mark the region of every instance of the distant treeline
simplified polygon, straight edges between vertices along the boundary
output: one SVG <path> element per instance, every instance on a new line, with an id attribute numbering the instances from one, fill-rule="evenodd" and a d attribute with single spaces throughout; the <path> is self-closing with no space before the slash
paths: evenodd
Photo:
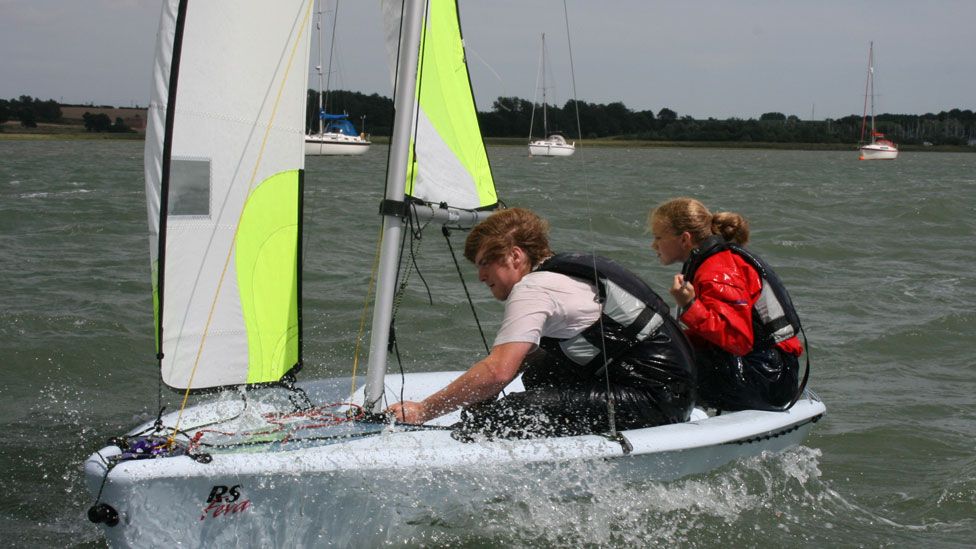
<path id="1" fill-rule="evenodd" d="M 806 121 L 796 116 L 773 112 L 765 113 L 757 119 L 696 119 L 664 107 L 656 113 L 650 110 L 633 111 L 620 102 L 602 104 L 579 101 L 579 125 L 584 139 L 611 138 L 668 141 L 803 143 L 857 143 L 861 135 L 862 116 L 852 115 L 837 119 Z M 900 144 L 966 145 L 976 139 L 976 114 L 971 110 L 952 109 L 935 114 L 912 115 L 900 114 L 883 114 L 876 116 L 876 129 Z M 333 91 L 328 94 L 328 113 L 348 113 L 359 128 L 361 115 L 367 114 L 365 132 L 375 135 L 390 135 L 393 115 L 393 100 L 376 94 L 368 95 L 347 91 Z M 528 137 L 532 113 L 532 102 L 518 97 L 500 97 L 493 103 L 491 112 L 478 112 L 482 132 L 485 137 Z M 547 112 L 549 128 L 571 138 L 577 138 L 576 106 L 571 99 L 563 107 L 549 106 Z M 318 91 L 308 90 L 308 128 L 314 128 L 318 110 Z M 537 105 L 533 135 L 541 135 L 541 110 Z"/>
<path id="2" fill-rule="evenodd" d="M 609 138 L 668 141 L 803 143 L 858 143 L 862 129 L 862 116 L 852 115 L 841 118 L 812 121 L 802 120 L 798 116 L 774 112 L 765 113 L 757 119 L 696 119 L 664 107 L 656 113 L 650 110 L 633 111 L 620 102 L 602 104 L 579 101 L 579 128 L 584 139 Z M 976 114 L 971 110 L 952 109 L 934 114 L 881 114 L 876 117 L 876 129 L 900 144 L 966 145 L 976 143 Z M 325 93 L 323 109 L 332 114 L 346 113 L 359 130 L 373 135 L 386 136 L 391 135 L 394 110 L 392 99 L 375 94 L 368 95 L 352 91 L 338 90 Z M 478 112 L 482 132 L 485 137 L 528 137 L 533 110 L 531 101 L 516 97 L 498 97 L 490 112 Z M 0 123 L 18 119 L 23 127 L 34 127 L 39 123 L 63 123 L 60 105 L 51 99 L 45 101 L 22 95 L 18 99 L 0 100 Z M 570 99 L 562 107 L 547 106 L 547 116 L 550 130 L 560 132 L 569 138 L 577 138 L 576 103 Z M 104 113 L 85 116 L 84 124 L 88 131 L 130 131 L 119 118 L 113 123 Z M 308 90 L 306 130 L 317 129 L 319 93 Z M 541 134 L 541 109 L 536 107 L 536 121 L 532 125 L 534 137 Z"/>
<path id="3" fill-rule="evenodd" d="M 22 128 L 36 128 L 38 123 L 50 123 L 55 124 L 64 122 L 60 103 L 52 99 L 44 100 L 36 99 L 30 96 L 23 95 L 18 98 L 7 100 L 0 99 L 0 124 L 12 120 L 19 120 Z M 113 122 L 109 116 L 103 113 L 94 114 L 86 112 L 83 116 L 83 123 L 87 131 L 94 132 L 128 132 L 132 131 L 120 117 Z M 94 108 L 114 108 L 109 106 L 90 107 Z"/>
<path id="4" fill-rule="evenodd" d="M 0 124 L 12 120 L 19 120 L 22 127 L 31 128 L 36 127 L 38 122 L 57 123 L 61 121 L 62 115 L 60 104 L 52 99 L 42 101 L 29 96 L 23 95 L 16 99 L 5 100 L 0 99 Z"/>

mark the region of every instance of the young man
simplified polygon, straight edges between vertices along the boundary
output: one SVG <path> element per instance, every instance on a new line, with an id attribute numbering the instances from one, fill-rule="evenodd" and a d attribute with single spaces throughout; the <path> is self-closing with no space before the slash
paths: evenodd
<path id="1" fill-rule="evenodd" d="M 609 405 L 614 405 L 616 428 L 626 429 L 686 421 L 693 406 L 694 368 L 690 346 L 668 312 L 668 306 L 639 278 L 607 259 L 587 254 L 553 254 L 548 243 L 548 223 L 529 210 L 515 208 L 498 211 L 472 230 L 465 244 L 465 256 L 477 265 L 480 280 L 486 284 L 495 298 L 505 302 L 505 314 L 491 352 L 448 386 L 420 402 L 400 401 L 387 409 L 401 422 L 421 423 L 466 406 L 455 434 L 464 439 L 474 435 L 521 438 L 582 434 L 609 430 Z M 525 391 L 494 399 L 522 371 Z"/>

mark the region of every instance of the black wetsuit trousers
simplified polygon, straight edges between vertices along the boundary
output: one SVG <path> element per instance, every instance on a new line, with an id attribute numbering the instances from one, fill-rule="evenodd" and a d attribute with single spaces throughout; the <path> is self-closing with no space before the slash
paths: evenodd
<path id="1" fill-rule="evenodd" d="M 695 350 L 698 369 L 698 400 L 701 405 L 724 411 L 751 409 L 773 411 L 780 410 L 790 402 L 796 393 L 798 382 L 799 366 L 797 357 L 775 348 L 754 351 L 741 358 L 713 347 Z"/>
<path id="2" fill-rule="evenodd" d="M 462 412 L 462 420 L 454 427 L 454 437 L 463 440 L 470 440 L 480 436 L 488 438 L 530 438 L 556 436 L 567 436 L 610 431 L 609 395 L 613 395 L 614 421 L 616 429 L 628 429 L 687 421 L 693 406 L 693 380 L 672 374 L 669 369 L 643 363 L 639 368 L 644 375 L 634 375 L 634 361 L 621 361 L 609 369 L 610 374 L 593 376 L 588 379 L 568 379 L 566 366 L 545 358 L 531 361 L 523 373 L 524 392 L 511 393 L 499 399 L 467 407 Z M 657 374 L 647 376 L 648 370 Z"/>

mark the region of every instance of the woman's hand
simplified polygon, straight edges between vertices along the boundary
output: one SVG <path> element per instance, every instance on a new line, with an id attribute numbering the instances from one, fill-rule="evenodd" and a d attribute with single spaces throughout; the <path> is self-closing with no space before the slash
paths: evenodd
<path id="1" fill-rule="evenodd" d="M 690 282 L 685 280 L 683 274 L 676 274 L 674 277 L 674 281 L 672 286 L 669 291 L 674 298 L 679 307 L 686 308 L 694 301 L 696 295 L 694 288 Z"/>
<path id="2" fill-rule="evenodd" d="M 386 413 L 393 415 L 396 422 L 411 424 L 421 424 L 429 420 L 427 408 L 423 402 L 404 401 L 393 404 L 386 409 Z"/>

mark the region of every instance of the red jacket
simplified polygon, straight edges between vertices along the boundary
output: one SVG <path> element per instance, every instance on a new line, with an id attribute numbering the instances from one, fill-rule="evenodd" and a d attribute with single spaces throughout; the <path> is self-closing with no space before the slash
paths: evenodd
<path id="1" fill-rule="evenodd" d="M 744 356 L 753 350 L 752 311 L 762 289 L 761 279 L 755 269 L 743 259 L 726 249 L 706 259 L 695 273 L 692 283 L 697 297 L 680 318 L 687 328 L 686 333 L 694 345 L 702 346 L 704 341 L 736 356 Z M 802 354 L 802 345 L 796 336 L 777 344 L 778 348 L 795 356 Z"/>

